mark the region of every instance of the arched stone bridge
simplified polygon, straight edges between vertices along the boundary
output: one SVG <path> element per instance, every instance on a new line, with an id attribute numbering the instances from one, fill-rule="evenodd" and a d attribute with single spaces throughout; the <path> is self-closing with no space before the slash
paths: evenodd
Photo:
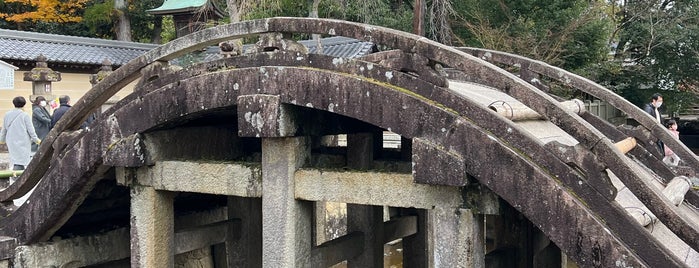
<path id="1" fill-rule="evenodd" d="M 1 258 L 15 267 L 170 267 L 181 265 L 182 255 L 196 250 L 200 257 L 191 257 L 215 267 L 325 267 L 346 261 L 347 267 L 381 267 L 384 244 L 401 238 L 404 267 L 554 267 L 570 261 L 582 267 L 695 267 L 699 261 L 699 219 L 696 209 L 699 199 L 681 175 L 695 176 L 699 159 L 650 117 L 625 100 L 593 82 L 544 63 L 495 51 L 448 47 L 419 36 L 380 27 L 334 20 L 298 18 L 274 18 L 224 25 L 194 33 L 157 48 L 114 71 L 79 100 L 47 136 L 25 173 L 0 193 L 5 204 L 34 190 L 27 200 L 0 220 Z M 281 38 L 281 33 L 339 35 L 373 42 L 386 50 L 356 60 L 306 53 L 301 45 Z M 167 65 L 170 60 L 229 39 L 262 36 L 253 52 L 179 69 Z M 638 127 L 614 126 L 581 108 L 578 102 L 565 100 L 547 91 L 551 85 L 572 88 L 606 101 L 638 122 Z M 346 203 L 346 232 L 338 236 L 327 236 L 324 202 Z M 135 91 L 105 112 L 86 130 L 78 130 L 84 119 L 128 83 L 139 80 Z M 671 169 L 661 163 L 653 141 L 660 139 L 675 149 L 687 167 Z M 400 149 L 384 148 L 382 140 L 384 130 L 401 135 Z M 677 177 L 679 190 L 670 189 L 670 180 Z M 346 135 L 346 146 L 337 142 L 336 135 Z M 680 205 L 671 194 L 680 191 Z"/>

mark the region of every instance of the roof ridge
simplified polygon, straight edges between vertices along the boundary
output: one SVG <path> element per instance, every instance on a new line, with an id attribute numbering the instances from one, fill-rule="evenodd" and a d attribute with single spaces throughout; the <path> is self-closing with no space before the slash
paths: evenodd
<path id="1" fill-rule="evenodd" d="M 157 44 L 153 44 L 102 39 L 96 38 L 64 35 L 42 33 L 22 31 L 4 29 L 0 29 L 0 38 L 37 41 L 48 43 L 54 43 L 69 44 L 82 45 L 106 47 L 133 49 L 143 49 L 150 50 L 160 45 Z"/>

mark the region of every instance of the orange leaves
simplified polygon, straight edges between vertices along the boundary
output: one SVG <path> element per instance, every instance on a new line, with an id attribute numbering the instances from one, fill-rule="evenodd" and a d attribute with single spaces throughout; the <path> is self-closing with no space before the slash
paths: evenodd
<path id="1" fill-rule="evenodd" d="M 59 22 L 63 23 L 68 22 L 78 22 L 82 20 L 82 17 L 78 15 L 78 11 L 83 9 L 88 0 L 5 0 L 5 5 L 14 3 L 19 4 L 24 7 L 20 10 L 25 10 L 25 12 L 9 13 L 0 13 L 0 18 L 1 18 L 7 21 L 16 22 L 37 21 L 50 22 Z"/>

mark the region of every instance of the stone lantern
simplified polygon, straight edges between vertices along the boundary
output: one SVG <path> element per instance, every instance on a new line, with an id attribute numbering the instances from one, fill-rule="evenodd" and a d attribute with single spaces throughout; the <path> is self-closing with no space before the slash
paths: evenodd
<path id="1" fill-rule="evenodd" d="M 42 96 L 48 100 L 54 99 L 52 92 L 52 82 L 56 82 L 61 81 L 61 76 L 60 72 L 55 71 L 49 68 L 47 63 L 47 59 L 44 55 L 40 54 L 36 59 L 36 67 L 29 71 L 24 73 L 24 81 L 32 81 L 32 95 L 30 95 L 30 102 L 34 100 L 38 96 Z"/>

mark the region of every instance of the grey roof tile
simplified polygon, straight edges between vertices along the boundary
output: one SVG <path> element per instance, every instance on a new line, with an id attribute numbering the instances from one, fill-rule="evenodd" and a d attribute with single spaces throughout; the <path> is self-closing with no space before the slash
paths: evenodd
<path id="1" fill-rule="evenodd" d="M 7 60 L 13 60 L 34 61 L 39 54 L 46 56 L 50 62 L 55 63 L 99 65 L 106 59 L 110 60 L 115 66 L 120 66 L 154 48 L 159 45 L 109 40 L 29 32 L 0 29 L 0 59 Z M 323 54 L 335 57 L 356 58 L 374 52 L 375 48 L 373 43 L 345 37 L 330 37 L 321 39 Z M 214 46 L 208 49 L 204 61 L 220 58 L 218 47 Z M 318 44 L 312 40 L 302 40 L 302 44 L 309 48 L 309 53 L 316 53 Z"/>
<path id="2" fill-rule="evenodd" d="M 91 38 L 69 36 L 0 29 L 0 59 L 11 60 L 23 60 L 32 61 L 40 54 L 46 56 L 50 62 L 59 63 L 80 64 L 99 65 L 106 59 L 110 60 L 113 64 L 119 66 L 157 46 L 156 44 L 148 44 Z"/>

